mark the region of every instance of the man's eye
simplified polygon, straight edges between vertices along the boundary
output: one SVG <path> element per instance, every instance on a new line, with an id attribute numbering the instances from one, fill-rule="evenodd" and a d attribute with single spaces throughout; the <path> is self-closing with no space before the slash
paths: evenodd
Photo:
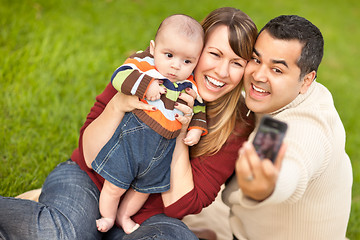
<path id="1" fill-rule="evenodd" d="M 252 57 L 252 59 L 254 62 L 259 64 L 260 62 L 260 60 L 254 57 Z"/>
<path id="2" fill-rule="evenodd" d="M 280 69 L 276 68 L 275 68 L 272 70 L 276 73 L 281 74 L 282 72 Z"/>

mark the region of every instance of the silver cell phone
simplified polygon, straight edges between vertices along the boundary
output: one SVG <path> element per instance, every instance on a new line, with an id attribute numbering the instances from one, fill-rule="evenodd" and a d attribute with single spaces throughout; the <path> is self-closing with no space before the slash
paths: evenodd
<path id="1" fill-rule="evenodd" d="M 261 121 L 254 139 L 253 142 L 256 151 L 261 159 L 265 159 L 265 158 L 269 159 L 274 163 L 283 140 L 287 129 L 287 124 L 279 120 L 275 119 L 268 115 L 265 115 L 261 120 Z"/>

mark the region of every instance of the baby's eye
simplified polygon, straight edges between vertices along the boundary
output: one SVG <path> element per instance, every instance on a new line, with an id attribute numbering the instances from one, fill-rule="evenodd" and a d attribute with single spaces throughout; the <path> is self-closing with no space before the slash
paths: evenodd
<path id="1" fill-rule="evenodd" d="M 174 56 L 170 53 L 165 53 L 166 57 L 171 58 Z"/>
<path id="2" fill-rule="evenodd" d="M 190 64 L 193 63 L 189 60 L 185 60 L 184 63 L 186 64 Z"/>

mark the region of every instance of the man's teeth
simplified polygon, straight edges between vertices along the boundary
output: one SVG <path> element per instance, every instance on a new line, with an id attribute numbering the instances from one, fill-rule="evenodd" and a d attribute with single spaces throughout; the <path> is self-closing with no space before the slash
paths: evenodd
<path id="1" fill-rule="evenodd" d="M 218 81 L 212 78 L 207 76 L 207 80 L 211 83 L 217 86 L 217 87 L 221 87 L 225 85 L 225 83 L 223 82 Z"/>
<path id="2" fill-rule="evenodd" d="M 253 89 L 256 91 L 263 93 L 267 92 L 266 91 L 262 89 L 257 87 L 254 85 L 253 84 Z"/>

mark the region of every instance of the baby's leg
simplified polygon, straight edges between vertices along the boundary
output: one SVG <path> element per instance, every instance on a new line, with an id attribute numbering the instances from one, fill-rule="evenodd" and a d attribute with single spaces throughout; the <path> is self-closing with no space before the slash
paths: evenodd
<path id="1" fill-rule="evenodd" d="M 149 195 L 149 194 L 134 191 L 131 187 L 126 193 L 124 199 L 121 201 L 117 216 L 117 221 L 122 227 L 125 233 L 129 234 L 136 230 L 139 226 L 140 225 L 136 223 L 130 218 L 139 211 L 147 199 Z"/>
<path id="2" fill-rule="evenodd" d="M 102 217 L 96 221 L 98 230 L 102 232 L 106 232 L 110 229 L 111 229 L 114 224 L 120 198 L 122 195 L 126 190 L 118 187 L 111 183 L 105 180 L 102 190 L 100 194 L 99 205 L 100 212 Z"/>

